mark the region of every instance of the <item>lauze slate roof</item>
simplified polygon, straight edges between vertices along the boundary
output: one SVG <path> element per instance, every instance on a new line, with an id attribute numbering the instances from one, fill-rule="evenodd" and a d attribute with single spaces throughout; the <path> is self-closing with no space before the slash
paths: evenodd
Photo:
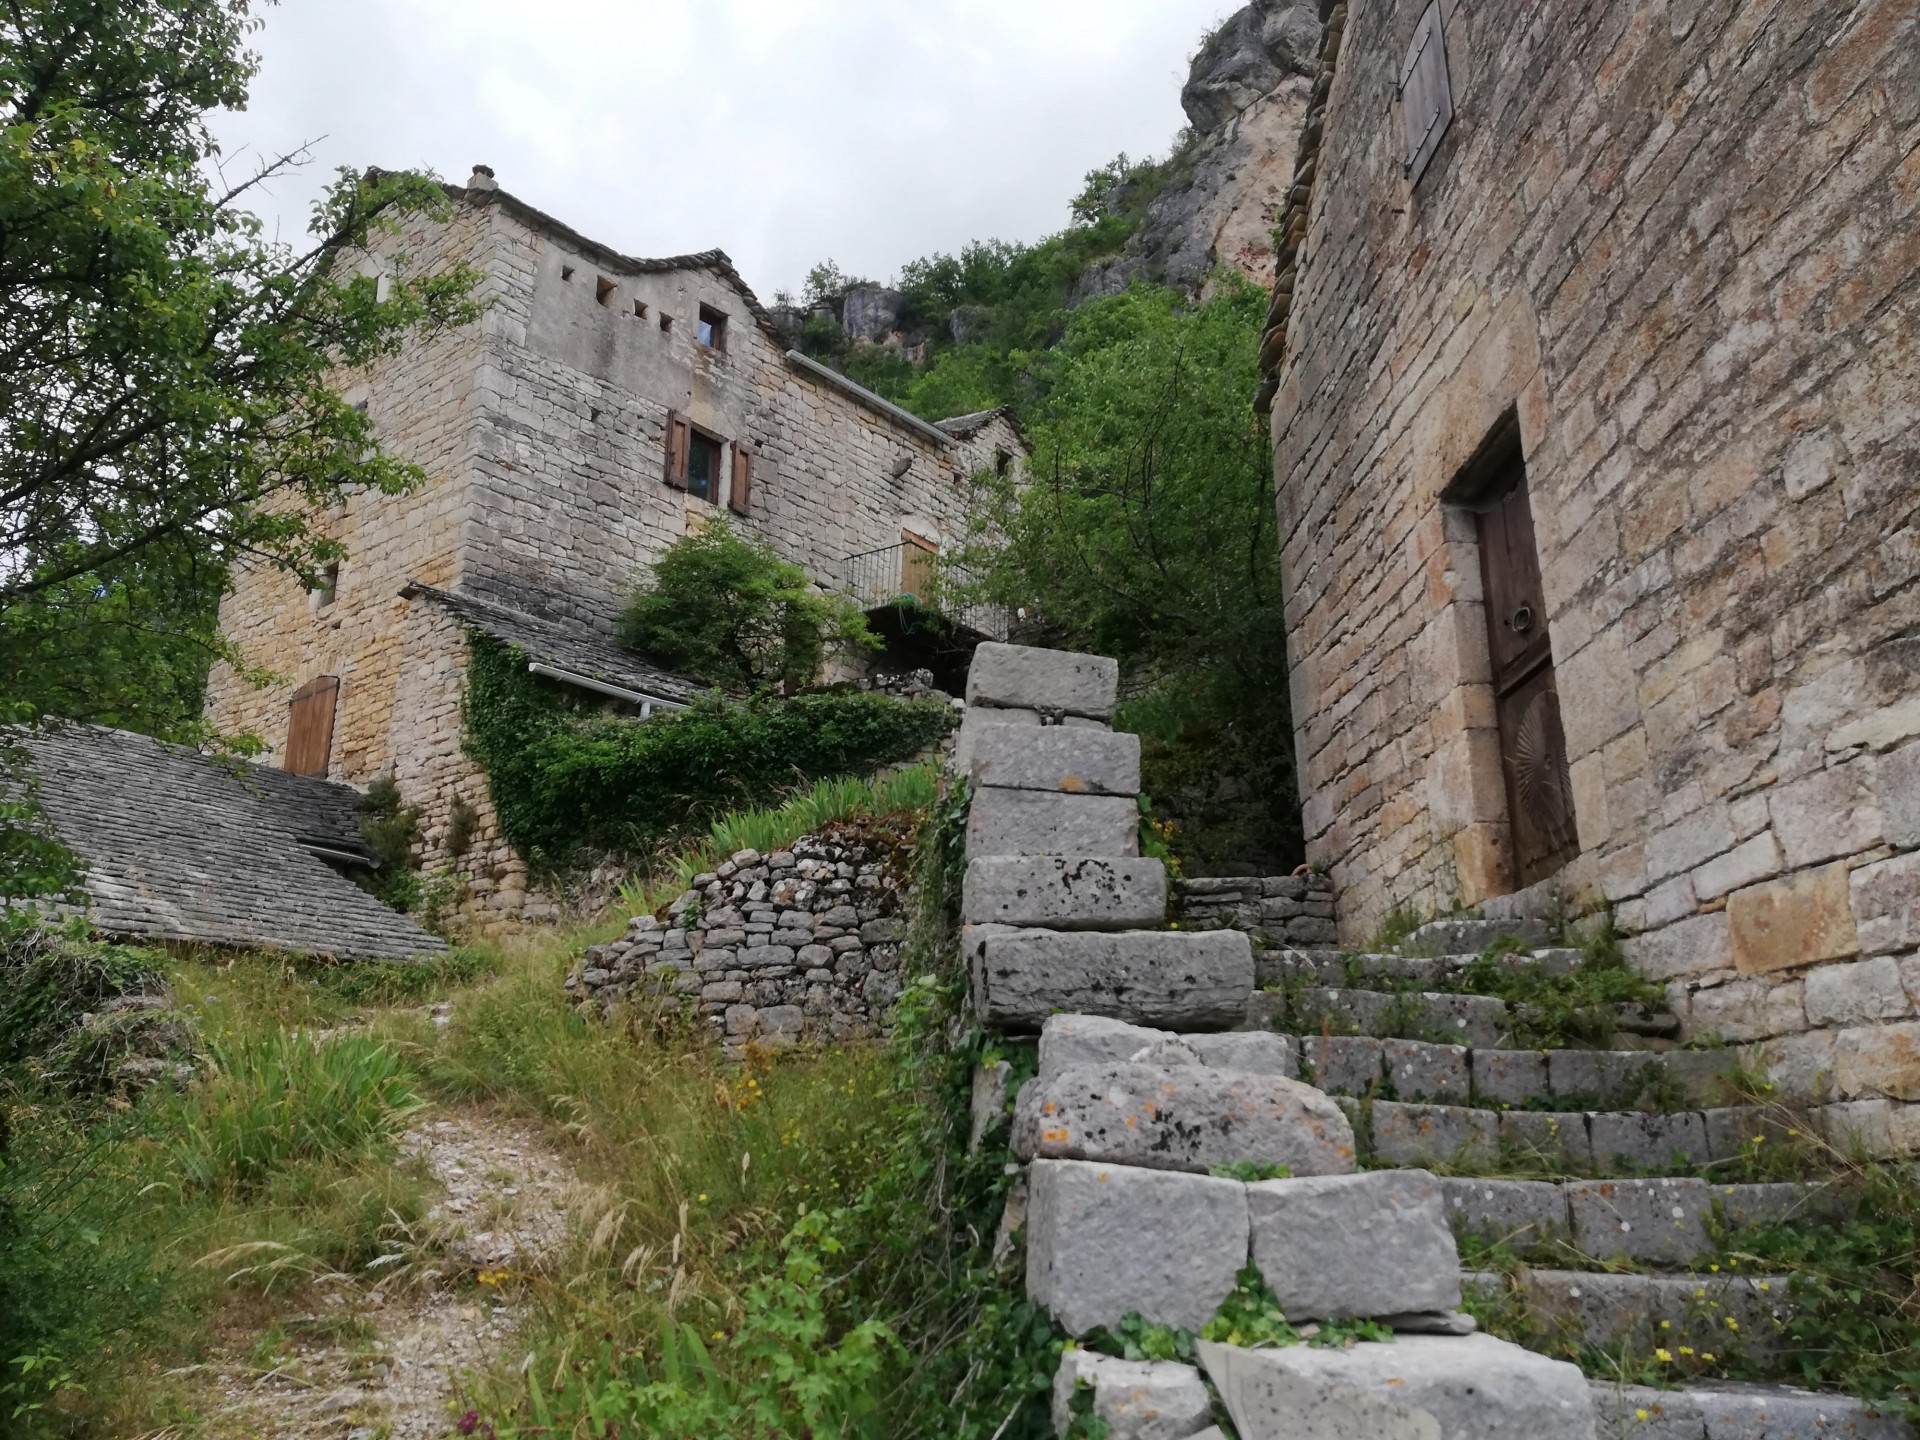
<path id="1" fill-rule="evenodd" d="M 116 938 L 183 941 L 309 953 L 343 959 L 403 959 L 444 951 L 446 945 L 333 870 L 300 842 L 341 850 L 361 850 L 351 788 L 209 757 L 192 749 L 101 726 L 67 725 L 18 734 L 54 833 L 85 862 L 90 923 Z"/>

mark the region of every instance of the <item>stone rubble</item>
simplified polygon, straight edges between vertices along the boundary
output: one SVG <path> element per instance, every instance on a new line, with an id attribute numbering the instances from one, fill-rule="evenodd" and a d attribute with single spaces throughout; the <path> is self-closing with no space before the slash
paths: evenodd
<path id="1" fill-rule="evenodd" d="M 891 1010 L 900 993 L 899 957 L 902 934 L 902 853 L 894 836 L 879 825 L 843 825 L 795 841 L 788 849 L 765 855 L 744 849 L 703 875 L 660 916 L 635 916 L 624 937 L 589 950 L 565 983 L 574 1002 L 602 1013 L 629 997 L 676 996 L 708 1021 L 727 1054 L 738 1057 L 751 1045 L 778 1050 L 805 1043 L 862 1039 L 889 1034 Z"/>

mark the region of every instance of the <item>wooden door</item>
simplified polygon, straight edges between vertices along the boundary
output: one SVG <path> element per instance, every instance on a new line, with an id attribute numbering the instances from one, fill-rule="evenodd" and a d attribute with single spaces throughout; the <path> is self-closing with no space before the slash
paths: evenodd
<path id="1" fill-rule="evenodd" d="M 929 597 L 939 547 L 935 542 L 909 531 L 902 531 L 900 594 L 926 601 Z"/>
<path id="2" fill-rule="evenodd" d="M 1542 580 L 1524 467 L 1516 454 L 1507 473 L 1490 490 L 1477 519 L 1485 593 L 1490 655 L 1517 884 L 1523 888 L 1549 876 L 1569 862 L 1578 852 L 1569 769 L 1550 646 Z"/>
<path id="3" fill-rule="evenodd" d="M 288 736 L 283 767 L 288 773 L 324 778 L 328 774 L 339 679 L 333 676 L 324 676 L 311 681 L 296 692 L 291 702 Z"/>

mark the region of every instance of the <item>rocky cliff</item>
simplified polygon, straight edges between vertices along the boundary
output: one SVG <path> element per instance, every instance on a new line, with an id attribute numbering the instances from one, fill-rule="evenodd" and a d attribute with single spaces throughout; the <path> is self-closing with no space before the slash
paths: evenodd
<path id="1" fill-rule="evenodd" d="M 1322 32 L 1315 0 L 1255 0 L 1221 24 L 1196 53 L 1181 99 L 1189 124 L 1142 222 L 1121 256 L 1090 269 L 1080 287 L 1082 296 L 1118 291 L 1138 276 L 1198 292 L 1217 265 L 1231 266 L 1265 288 L 1275 281 L 1272 229 L 1286 195 L 1316 69 Z"/>

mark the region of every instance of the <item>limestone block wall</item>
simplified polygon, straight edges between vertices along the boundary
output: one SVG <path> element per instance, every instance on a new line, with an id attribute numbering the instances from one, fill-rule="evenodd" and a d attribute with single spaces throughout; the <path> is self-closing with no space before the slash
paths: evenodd
<path id="1" fill-rule="evenodd" d="M 1332 883 L 1325 875 L 1314 874 L 1261 877 L 1198 877 L 1176 880 L 1173 885 L 1173 918 L 1182 929 L 1233 929 L 1249 935 L 1256 949 L 1329 946 L 1338 941 Z"/>
<path id="2" fill-rule="evenodd" d="M 1665 982 L 1693 1034 L 1762 1041 L 1829 1076 L 1840 1100 L 1920 1099 L 1920 1027 L 1905 982 L 1920 943 L 1920 639 L 1920 147 L 1920 17 L 1902 0 L 1584 4 L 1521 0 L 1442 6 L 1456 117 L 1427 173 L 1410 188 L 1395 82 L 1424 0 L 1347 6 L 1292 313 L 1290 350 L 1272 417 L 1309 857 L 1335 880 L 1343 939 L 1357 941 L 1396 901 L 1431 910 L 1496 900 L 1512 888 L 1473 521 L 1438 498 L 1505 416 L 1516 414 L 1532 498 L 1572 774 L 1580 856 L 1557 880 L 1578 897 L 1612 901 L 1638 964 Z"/>
<path id="3" fill-rule="evenodd" d="M 244 665 L 273 677 L 261 687 L 227 664 L 215 665 L 208 687 L 207 719 L 225 733 L 253 733 L 266 743 L 268 764 L 284 760 L 291 696 L 299 686 L 321 675 L 340 677 L 330 777 L 364 786 L 388 765 L 387 736 L 401 664 L 408 605 L 399 592 L 411 579 L 446 587 L 460 579 L 460 552 L 468 515 L 467 466 L 471 442 L 468 414 L 481 351 L 477 327 L 412 343 L 398 355 L 339 382 L 347 400 L 364 403 L 384 446 L 425 470 L 425 483 L 403 497 L 360 493 L 313 518 L 319 530 L 347 547 L 331 600 L 326 602 L 281 571 L 256 565 L 238 568 L 221 609 L 221 630 L 238 646 Z M 486 269 L 488 239 L 478 216 L 461 212 L 446 226 L 421 225 L 385 239 L 379 255 L 366 257 L 361 267 L 374 272 L 407 264 L 430 269 L 465 261 Z"/>

